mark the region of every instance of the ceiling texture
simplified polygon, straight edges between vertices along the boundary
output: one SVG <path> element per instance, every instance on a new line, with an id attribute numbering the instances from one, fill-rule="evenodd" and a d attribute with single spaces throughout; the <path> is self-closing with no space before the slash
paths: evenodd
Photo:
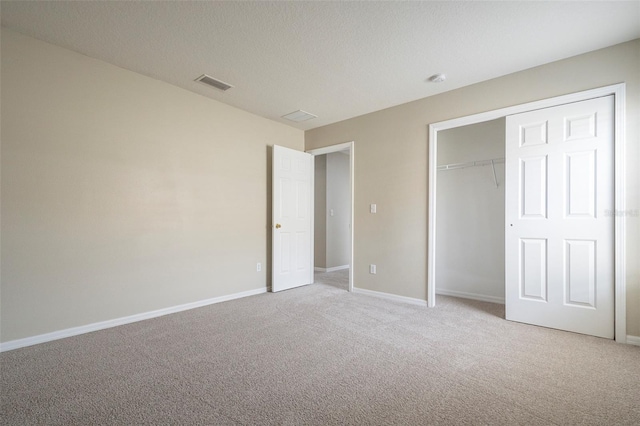
<path id="1" fill-rule="evenodd" d="M 517 1 L 373 2 L 308 2 L 134 1 L 0 1 L 2 26 L 154 78 L 267 118 L 306 130 L 386 108 L 640 37 L 640 1 L 603 1 L 531 2 Z M 193 81 L 204 73 L 235 86 L 224 92 Z M 280 117 L 300 109 L 319 117 L 295 124 Z M 444 72 L 448 79 L 442 83 L 428 82 L 429 76 Z"/>

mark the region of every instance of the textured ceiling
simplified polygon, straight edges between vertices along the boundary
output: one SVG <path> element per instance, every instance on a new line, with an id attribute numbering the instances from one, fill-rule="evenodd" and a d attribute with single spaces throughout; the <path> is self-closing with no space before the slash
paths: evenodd
<path id="1" fill-rule="evenodd" d="M 3 26 L 43 40 L 163 81 L 300 129 L 310 129 L 539 65 L 640 37 L 640 2 L 515 2 L 199 2 L 183 1 L 161 2 L 100 2 L 26 1 L 12 2 L 3 0 L 0 4 Z M 193 81 L 204 73 L 235 86 L 225 93 Z M 299 123 L 285 121 L 279 117 L 299 109 L 315 114 L 318 118 Z M 447 73 L 448 81 L 438 84 L 428 83 L 428 76 L 439 72 Z"/>

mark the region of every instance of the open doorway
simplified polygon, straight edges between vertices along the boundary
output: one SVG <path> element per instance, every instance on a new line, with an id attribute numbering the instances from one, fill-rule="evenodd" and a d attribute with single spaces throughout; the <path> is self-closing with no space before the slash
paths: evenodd
<path id="1" fill-rule="evenodd" d="M 353 290 L 353 272 L 352 268 L 353 248 L 353 142 L 309 151 L 314 157 L 315 164 L 314 187 L 314 282 L 325 284 L 349 291 Z"/>
<path id="2" fill-rule="evenodd" d="M 505 212 L 504 158 L 505 154 L 505 118 L 492 120 L 440 131 L 438 136 L 437 169 L 437 197 L 436 250 L 438 254 L 436 258 L 436 294 L 446 295 L 504 304 L 505 292 L 505 232 L 504 228 Z"/>

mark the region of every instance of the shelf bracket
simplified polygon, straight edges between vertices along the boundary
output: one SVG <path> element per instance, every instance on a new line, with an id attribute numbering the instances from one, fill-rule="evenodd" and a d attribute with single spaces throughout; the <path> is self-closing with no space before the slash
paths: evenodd
<path id="1" fill-rule="evenodd" d="M 494 181 L 495 183 L 497 189 L 498 187 L 498 183 L 496 173 L 494 160 L 492 158 L 491 162 L 493 173 Z"/>

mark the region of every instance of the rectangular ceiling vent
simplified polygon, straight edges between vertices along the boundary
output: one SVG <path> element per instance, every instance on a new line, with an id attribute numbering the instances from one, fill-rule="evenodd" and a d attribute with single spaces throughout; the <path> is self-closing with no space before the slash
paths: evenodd
<path id="1" fill-rule="evenodd" d="M 213 87 L 222 91 L 225 91 L 235 86 L 233 86 L 219 80 L 215 79 L 210 76 L 204 74 L 201 76 L 194 80 Z"/>
<path id="2" fill-rule="evenodd" d="M 282 118 L 284 118 L 291 121 L 298 122 L 306 121 L 315 118 L 317 118 L 317 116 L 301 110 L 298 110 L 291 113 L 282 116 Z"/>

